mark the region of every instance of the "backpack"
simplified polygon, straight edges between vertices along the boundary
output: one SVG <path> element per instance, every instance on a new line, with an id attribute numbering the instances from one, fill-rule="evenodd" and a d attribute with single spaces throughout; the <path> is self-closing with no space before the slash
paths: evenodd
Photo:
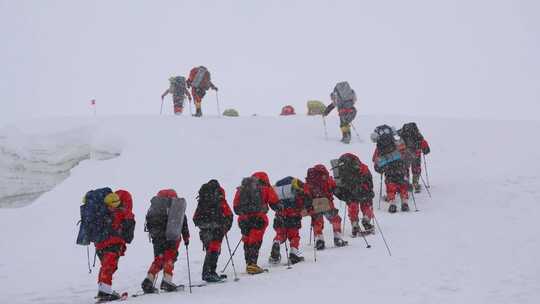
<path id="1" fill-rule="evenodd" d="M 224 218 L 220 208 L 220 203 L 223 198 L 218 180 L 213 179 L 207 183 L 203 184 L 199 190 L 197 199 L 198 203 L 195 213 L 197 215 L 196 226 L 202 229 L 215 228 L 222 227 L 222 223 Z"/>
<path id="2" fill-rule="evenodd" d="M 276 185 L 274 186 L 274 190 L 278 196 L 278 197 L 285 208 L 296 208 L 296 192 L 293 187 L 292 182 L 293 184 L 294 177 L 288 176 L 276 182 Z"/>
<path id="3" fill-rule="evenodd" d="M 185 95 L 186 81 L 185 77 L 179 76 L 175 76 L 177 77 L 173 77 L 169 78 L 170 85 L 169 89 L 170 93 L 177 96 L 181 96 Z"/>
<path id="4" fill-rule="evenodd" d="M 76 242 L 79 245 L 88 245 L 92 242 L 97 243 L 104 241 L 111 235 L 110 226 L 112 222 L 112 217 L 111 213 L 104 202 L 105 195 L 106 196 L 113 191 L 109 188 L 102 188 L 89 191 L 84 195 L 83 204 L 80 208 L 80 215 L 81 215 L 79 231 Z"/>
<path id="5" fill-rule="evenodd" d="M 372 188 L 372 180 L 368 177 L 361 175 L 360 171 L 361 163 L 358 158 L 350 154 L 344 154 L 338 159 L 331 161 L 333 168 L 334 176 L 336 180 L 337 189 L 336 194 L 341 200 L 346 201 L 354 200 L 359 201 L 363 201 L 374 198 L 374 194 L 372 190 L 367 190 L 361 185 L 367 182 Z M 337 173 L 338 177 L 335 177 Z"/>
<path id="6" fill-rule="evenodd" d="M 390 126 L 386 125 L 382 125 L 375 128 L 374 132 L 376 144 L 380 155 L 385 155 L 392 152 L 397 150 L 397 148 L 394 136 L 395 132 Z"/>
<path id="7" fill-rule="evenodd" d="M 178 240 L 180 236 L 184 219 L 186 206 L 185 198 L 172 198 L 155 196 L 151 200 L 151 205 L 146 214 L 146 231 L 148 231 L 152 240 L 160 239 L 169 240 Z"/>
<path id="8" fill-rule="evenodd" d="M 420 147 L 422 140 L 423 142 L 423 137 L 419 130 L 415 122 L 411 122 L 403 125 L 403 127 L 399 130 L 398 134 L 403 140 L 407 148 L 416 150 L 421 148 Z"/>
<path id="9" fill-rule="evenodd" d="M 313 198 L 317 198 L 326 197 L 327 194 L 325 190 L 327 181 L 329 178 L 329 174 L 325 167 L 321 165 L 321 166 L 318 165 L 308 169 L 306 180 L 306 182 L 310 187 Z"/>
<path id="10" fill-rule="evenodd" d="M 355 93 L 350 86 L 348 82 L 344 81 L 345 82 L 341 82 L 337 83 L 334 89 L 334 93 L 335 93 L 338 100 L 340 102 L 354 101 L 356 97 Z"/>
<path id="11" fill-rule="evenodd" d="M 201 67 L 198 67 L 194 77 L 193 78 L 191 85 L 196 88 L 207 89 L 210 79 L 210 72 L 203 66 L 199 66 Z"/>
<path id="12" fill-rule="evenodd" d="M 262 212 L 265 213 L 268 211 L 268 206 L 263 202 L 262 191 L 262 187 L 260 182 L 258 178 L 254 177 L 247 177 L 242 179 L 241 186 L 238 188 L 239 192 L 239 197 L 240 201 L 238 207 L 236 208 L 239 215 Z"/>

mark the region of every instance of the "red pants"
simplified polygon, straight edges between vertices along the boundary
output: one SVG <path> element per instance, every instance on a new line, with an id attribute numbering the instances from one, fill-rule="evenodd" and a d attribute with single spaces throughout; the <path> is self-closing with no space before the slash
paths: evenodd
<path id="1" fill-rule="evenodd" d="M 112 277 L 115 271 L 117 270 L 118 262 L 120 255 L 118 252 L 114 252 L 108 251 L 110 252 L 105 252 L 99 256 L 101 265 L 98 277 L 98 283 L 102 283 L 106 284 L 110 286 L 112 285 Z"/>
<path id="2" fill-rule="evenodd" d="M 149 268 L 148 273 L 155 275 L 159 273 L 163 269 L 163 273 L 173 276 L 174 265 L 178 252 L 180 241 L 176 242 L 176 248 L 170 248 L 165 250 L 162 254 L 155 256 L 154 260 Z"/>
<path id="3" fill-rule="evenodd" d="M 322 235 L 324 227 L 324 222 L 323 215 L 332 225 L 334 233 L 341 233 L 341 218 L 338 213 L 338 209 L 334 209 L 329 211 L 322 214 L 317 214 L 312 216 L 312 224 L 315 236 Z"/>
<path id="4" fill-rule="evenodd" d="M 295 248 L 298 249 L 299 247 L 300 240 L 299 229 L 295 228 L 276 228 L 276 235 L 273 241 L 277 241 L 281 243 L 285 242 L 288 239 L 290 243 L 291 248 Z"/>
<path id="5" fill-rule="evenodd" d="M 408 199 L 408 185 L 405 183 L 387 183 L 386 185 L 387 199 L 389 202 L 393 202 L 396 198 L 396 194 L 399 192 L 401 200 L 404 201 Z"/>
<path id="6" fill-rule="evenodd" d="M 370 220 L 374 217 L 373 210 L 373 205 L 371 200 L 369 201 L 359 203 L 354 201 L 348 203 L 348 215 L 351 222 L 358 222 L 359 220 L 359 211 L 361 210 L 363 216 Z"/>
<path id="7" fill-rule="evenodd" d="M 242 241 L 247 245 L 259 244 L 262 243 L 263 237 L 266 229 L 268 225 L 268 219 L 266 215 L 259 215 L 257 216 L 253 216 L 245 218 L 239 219 L 239 224 L 242 235 Z"/>

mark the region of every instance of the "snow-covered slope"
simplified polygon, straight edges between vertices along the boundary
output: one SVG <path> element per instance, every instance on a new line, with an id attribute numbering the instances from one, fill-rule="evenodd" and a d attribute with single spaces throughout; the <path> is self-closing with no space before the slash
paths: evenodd
<path id="1" fill-rule="evenodd" d="M 87 160 L 72 169 L 69 177 L 29 206 L 15 209 L 0 209 L 0 303 L 92 303 L 96 290 L 97 266 L 90 276 L 87 271 L 86 248 L 74 245 L 81 197 L 87 190 L 104 186 L 127 189 L 133 193 L 137 224 L 135 240 L 121 259 L 113 287 L 120 291 L 136 292 L 152 259 L 151 245 L 143 231 L 144 215 L 151 197 L 161 188 L 172 187 L 188 200 L 190 216 L 194 210 L 196 192 L 202 183 L 216 177 L 225 188 L 229 202 L 240 179 L 256 170 L 267 170 L 272 181 L 287 175 L 305 177 L 306 169 L 317 163 L 329 164 L 329 160 L 345 152 L 353 152 L 370 165 L 373 144 L 369 140 L 370 131 L 381 122 L 398 125 L 415 119 L 433 148 L 428 160 L 433 199 L 423 193 L 416 196 L 419 212 L 390 215 L 383 210 L 376 213 L 393 255 L 388 255 L 379 234 L 367 238 L 373 248 L 367 249 L 362 239 L 350 239 L 351 246 L 319 252 L 317 263 L 312 260 L 313 249 L 308 246 L 309 220 L 304 218 L 301 243 L 307 261 L 288 270 L 284 267 L 271 268 L 270 273 L 257 276 L 240 275 L 240 281 L 192 290 L 194 294 L 180 293 L 128 299 L 140 303 L 172 303 L 180 301 L 198 303 L 261 303 L 292 302 L 325 303 L 331 301 L 393 303 L 536 303 L 540 300 L 539 225 L 540 150 L 535 140 L 540 122 L 486 121 L 400 117 L 358 117 L 355 123 L 363 142 L 355 138 L 351 145 L 339 144 L 338 117 L 328 119 L 329 140 L 325 140 L 321 117 L 278 117 L 206 118 L 138 116 L 101 118 L 97 123 L 83 122 L 69 125 L 78 130 L 91 130 L 94 139 L 110 143 L 123 152 L 119 157 L 105 161 Z M 193 281 L 200 281 L 203 254 L 196 229 L 191 225 L 192 239 L 190 253 Z M 187 283 L 185 250 L 181 249 L 176 269 L 176 282 Z M 265 236 L 260 261 L 265 266 L 274 233 L 270 225 Z M 236 258 L 237 271 L 244 273 L 243 253 L 241 248 Z M 239 231 L 235 224 L 229 239 L 235 244 L 239 239 Z M 219 267 L 223 266 L 228 254 L 224 245 Z M 326 239 L 330 241 L 330 226 L 326 223 Z M 377 175 L 375 185 L 378 191 L 379 181 Z"/>

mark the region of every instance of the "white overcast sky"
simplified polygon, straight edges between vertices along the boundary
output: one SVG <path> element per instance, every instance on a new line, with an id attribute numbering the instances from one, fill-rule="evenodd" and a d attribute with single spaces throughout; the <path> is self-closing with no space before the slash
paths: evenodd
<path id="1" fill-rule="evenodd" d="M 337 81 L 348 80 L 359 95 L 359 111 L 366 114 L 399 114 L 522 119 L 537 119 L 540 112 L 540 1 L 498 0 L 444 0 L 268 1 L 198 1 L 52 1 L 0 0 L 0 124 L 22 118 L 58 115 L 90 115 L 89 99 L 97 99 L 99 114 L 159 114 L 160 94 L 168 87 L 168 76 L 187 73 L 192 66 L 205 65 L 211 70 L 214 82 L 220 89 L 222 108 L 235 107 L 243 114 L 277 114 L 283 105 L 292 104 L 302 113 L 307 99 L 319 99 L 327 103 L 330 90 Z M 203 111 L 215 115 L 215 96 L 212 91 L 205 100 Z M 170 99 L 165 108 L 170 113 Z"/>

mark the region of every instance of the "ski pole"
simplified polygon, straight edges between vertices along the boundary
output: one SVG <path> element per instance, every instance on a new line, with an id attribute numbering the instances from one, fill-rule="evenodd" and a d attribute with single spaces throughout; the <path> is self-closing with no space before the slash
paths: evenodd
<path id="1" fill-rule="evenodd" d="M 380 187 L 378 203 L 378 210 L 382 209 L 381 208 L 381 204 L 382 190 L 383 176 L 384 175 L 380 174 Z"/>
<path id="2" fill-rule="evenodd" d="M 353 123 L 351 121 L 350 126 L 351 124 L 352 128 L 354 131 L 357 137 L 360 142 L 362 141 L 358 132 L 355 127 Z"/>
<path id="3" fill-rule="evenodd" d="M 343 217 L 343 223 L 342 232 L 344 236 L 345 234 L 345 228 L 347 212 L 347 207 L 345 203 L 345 207 L 343 211 L 344 216 Z M 342 209 L 343 207 L 343 201 L 340 201 L 342 205 Z"/>
<path id="4" fill-rule="evenodd" d="M 422 175 L 420 173 L 421 180 L 430 198 L 432 197 L 428 186 L 426 184 Z"/>
<path id="5" fill-rule="evenodd" d="M 216 89 L 216 100 L 218 116 L 219 117 L 221 116 L 220 107 L 218 91 Z"/>
<path id="6" fill-rule="evenodd" d="M 427 184 L 427 188 L 430 188 L 430 185 L 428 172 L 427 163 L 426 159 L 425 154 L 421 154 L 423 155 L 424 166 L 426 177 Z"/>
<path id="7" fill-rule="evenodd" d="M 229 253 L 231 258 L 233 270 L 234 276 L 234 281 L 238 281 L 239 279 L 237 275 L 236 269 L 235 268 L 234 261 L 232 257 L 233 255 L 231 251 L 230 243 L 229 242 L 228 236 L 229 235 L 225 234 L 225 237 Z"/>
<path id="8" fill-rule="evenodd" d="M 324 114 L 322 117 L 323 118 L 323 122 L 325 135 L 325 139 L 328 140 L 328 135 L 326 122 Z"/>
<path id="9" fill-rule="evenodd" d="M 416 204 L 414 193 L 415 192 L 411 190 L 410 193 L 411 193 L 411 197 L 412 197 L 415 208 L 415 212 L 418 212 L 419 211 Z"/>
<path id="10" fill-rule="evenodd" d="M 221 272 L 222 273 L 224 273 L 229 264 L 232 260 L 232 259 L 236 252 L 240 244 L 242 239 L 240 239 L 237 244 L 230 257 L 228 261 L 225 266 Z"/>
<path id="11" fill-rule="evenodd" d="M 190 266 L 188 249 L 188 245 L 186 244 L 185 243 L 186 251 L 186 258 L 187 262 L 188 274 L 189 288 L 191 294 L 192 292 L 192 286 L 190 270 Z"/>
<path id="12" fill-rule="evenodd" d="M 160 110 L 160 115 L 162 115 L 162 112 L 164 100 L 162 97 L 162 100 Z"/>
<path id="13" fill-rule="evenodd" d="M 192 105 L 191 100 L 189 100 L 189 104 L 190 116 L 193 116 L 192 109 Z"/>
<path id="14" fill-rule="evenodd" d="M 385 244 L 386 247 L 389 254 L 389 256 L 391 256 L 391 252 L 388 244 L 385 238 L 382 230 L 381 229 L 377 219 L 374 215 L 373 218 L 375 221 L 377 227 L 381 235 L 382 239 Z"/>

